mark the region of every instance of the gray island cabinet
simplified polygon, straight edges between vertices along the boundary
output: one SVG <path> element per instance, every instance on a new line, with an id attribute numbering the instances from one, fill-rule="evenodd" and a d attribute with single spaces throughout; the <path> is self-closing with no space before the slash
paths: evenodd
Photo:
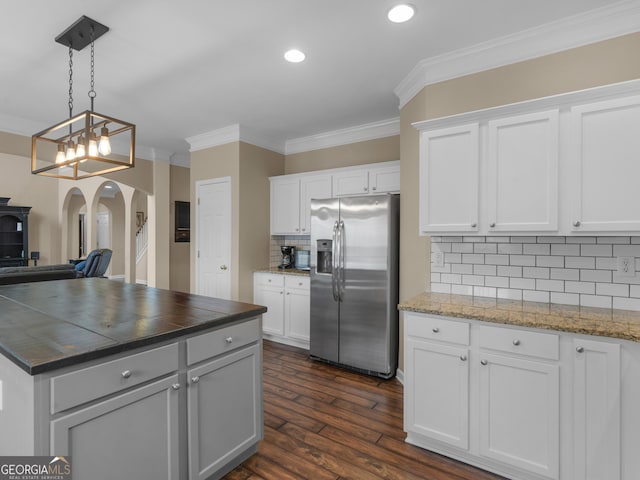
<path id="1" fill-rule="evenodd" d="M 74 480 L 95 480 L 119 478 L 182 480 L 218 479 L 255 452 L 263 433 L 261 371 L 261 317 L 264 307 L 96 279 L 78 279 L 15 285 L 0 287 L 0 424 L 0 455 L 40 455 L 71 456 Z M 82 296 L 87 303 L 77 304 Z"/>

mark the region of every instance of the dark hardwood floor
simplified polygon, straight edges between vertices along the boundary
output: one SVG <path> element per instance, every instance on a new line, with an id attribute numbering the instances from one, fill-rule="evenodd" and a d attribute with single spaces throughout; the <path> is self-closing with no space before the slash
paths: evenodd
<path id="1" fill-rule="evenodd" d="M 393 479 L 422 480 L 498 480 L 503 478 L 404 443 L 402 403 L 402 386 L 396 379 L 385 381 L 309 360 L 307 351 L 268 341 L 264 341 L 264 399 L 265 439 L 260 444 L 258 453 L 224 477 L 228 480 L 290 479 L 337 480 Z"/>

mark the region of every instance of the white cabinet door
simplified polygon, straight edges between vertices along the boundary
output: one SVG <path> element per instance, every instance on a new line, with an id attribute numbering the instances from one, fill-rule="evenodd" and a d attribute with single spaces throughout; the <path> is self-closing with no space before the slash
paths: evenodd
<path id="1" fill-rule="evenodd" d="M 361 195 L 369 193 L 369 179 L 368 170 L 362 169 L 357 169 L 344 172 L 334 173 L 332 177 L 333 179 L 333 196 L 336 197 L 351 195 Z"/>
<path id="2" fill-rule="evenodd" d="M 267 306 L 267 311 L 262 316 L 262 328 L 264 333 L 279 335 L 284 335 L 284 287 L 281 282 L 281 275 L 256 274 L 254 284 L 254 303 L 260 305 Z M 278 282 L 268 283 L 269 277 L 274 277 Z"/>
<path id="3" fill-rule="evenodd" d="M 400 165 L 392 167 L 385 167 L 369 169 L 369 175 L 370 193 L 374 194 L 377 193 L 400 193 Z"/>
<path id="4" fill-rule="evenodd" d="M 573 417 L 573 436 L 574 480 L 620 480 L 621 405 L 620 390 L 621 377 L 620 364 L 620 345 L 581 339 L 573 339 L 574 350 Z"/>
<path id="5" fill-rule="evenodd" d="M 469 449 L 469 374 L 468 347 L 455 347 L 411 340 L 405 340 L 405 430 L 423 435 L 463 449 Z"/>
<path id="6" fill-rule="evenodd" d="M 493 459 L 548 478 L 557 479 L 559 475 L 559 370 L 558 365 L 515 358 L 505 356 L 481 353 L 480 358 L 479 394 L 480 398 L 480 454 Z"/>
<path id="7" fill-rule="evenodd" d="M 262 437 L 261 356 L 261 349 L 257 344 L 253 346 L 231 353 L 188 371 L 188 398 L 189 480 L 203 480 L 209 478 L 222 467 Z M 153 478 L 152 477 L 121 477 L 119 478 Z"/>
<path id="8" fill-rule="evenodd" d="M 73 478 L 101 480 L 122 479 L 157 479 L 171 480 L 179 478 L 179 443 L 178 426 L 179 416 L 178 407 L 179 391 L 178 376 L 174 375 L 163 380 L 152 383 L 51 421 L 51 436 L 50 455 L 73 456 Z"/>
<path id="9" fill-rule="evenodd" d="M 486 221 L 489 232 L 518 231 L 556 231 L 558 227 L 558 168 L 559 144 L 558 111 L 552 110 L 496 120 L 488 122 L 488 173 L 487 190 L 488 200 Z"/>
<path id="10" fill-rule="evenodd" d="M 305 235 L 309 235 L 311 226 L 310 203 L 312 199 L 323 199 L 332 197 L 332 179 L 330 175 L 320 175 L 316 176 L 302 177 L 300 180 L 300 229 L 299 233 Z"/>
<path id="11" fill-rule="evenodd" d="M 286 278 L 285 303 L 285 335 L 290 338 L 307 342 L 310 340 L 310 297 L 309 280 L 301 278 L 297 280 L 294 277 Z"/>
<path id="12" fill-rule="evenodd" d="M 571 111 L 572 131 L 572 152 L 573 167 L 570 175 L 574 185 L 573 193 L 572 232 L 610 231 L 635 232 L 640 231 L 640 189 L 637 182 L 640 177 L 640 136 L 638 130 L 640 123 L 640 96 L 574 107 Z"/>
<path id="13" fill-rule="evenodd" d="M 293 235 L 300 234 L 300 180 L 297 178 L 292 179 L 282 178 L 276 180 L 272 180 L 270 186 L 270 212 L 271 216 L 270 221 L 271 235 Z"/>
<path id="14" fill-rule="evenodd" d="M 448 232 L 478 232 L 479 198 L 479 147 L 478 124 L 467 125 L 420 133 L 420 197 L 419 202 L 420 234 Z"/>

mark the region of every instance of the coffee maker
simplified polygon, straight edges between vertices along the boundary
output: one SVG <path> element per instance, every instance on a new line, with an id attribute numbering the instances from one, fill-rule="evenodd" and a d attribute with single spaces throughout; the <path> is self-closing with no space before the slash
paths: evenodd
<path id="1" fill-rule="evenodd" d="M 295 246 L 281 246 L 282 259 L 281 264 L 277 267 L 281 269 L 293 268 L 295 264 Z"/>

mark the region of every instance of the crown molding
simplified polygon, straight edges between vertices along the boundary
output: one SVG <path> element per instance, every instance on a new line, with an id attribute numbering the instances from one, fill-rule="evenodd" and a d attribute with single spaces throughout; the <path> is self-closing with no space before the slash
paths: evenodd
<path id="1" fill-rule="evenodd" d="M 404 106 L 425 87 L 432 84 L 566 50 L 635 32 L 640 31 L 640 0 L 623 0 L 612 5 L 569 17 L 476 45 L 420 61 L 394 90 L 399 99 L 400 109 Z"/>
<path id="2" fill-rule="evenodd" d="M 391 119 L 323 133 L 315 135 L 288 140 L 285 145 L 285 154 L 288 155 L 337 146 L 349 144 L 357 142 L 383 138 L 400 134 L 400 119 L 397 117 Z"/>
<path id="3" fill-rule="evenodd" d="M 190 147 L 189 151 L 193 152 L 217 146 L 240 141 L 264 148 L 279 153 L 284 153 L 284 149 L 281 143 L 273 141 L 264 136 L 259 134 L 252 130 L 239 124 L 234 124 L 222 128 L 186 138 L 185 140 L 189 143 Z"/>

